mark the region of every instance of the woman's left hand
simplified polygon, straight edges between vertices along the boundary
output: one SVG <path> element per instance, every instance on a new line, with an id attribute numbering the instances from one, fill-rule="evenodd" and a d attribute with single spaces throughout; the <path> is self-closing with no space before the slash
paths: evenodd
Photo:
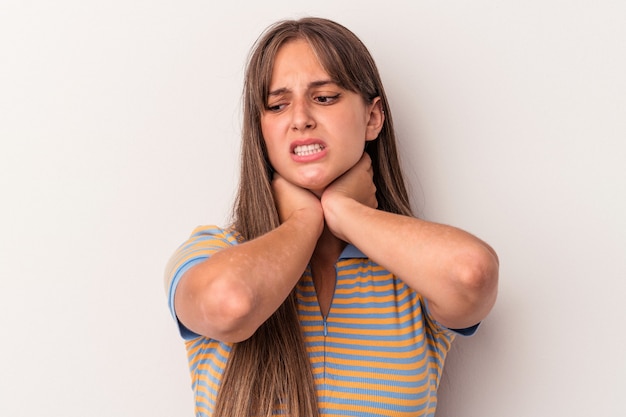
<path id="1" fill-rule="evenodd" d="M 351 204 L 355 202 L 373 208 L 377 208 L 378 204 L 376 197 L 376 187 L 373 181 L 373 169 L 371 159 L 367 153 L 363 153 L 362 157 L 354 166 L 328 186 L 321 196 L 321 201 L 325 220 L 327 225 L 333 234 L 342 240 L 346 240 L 344 235 L 341 231 L 341 213 L 348 213 L 344 209 L 346 203 Z"/>

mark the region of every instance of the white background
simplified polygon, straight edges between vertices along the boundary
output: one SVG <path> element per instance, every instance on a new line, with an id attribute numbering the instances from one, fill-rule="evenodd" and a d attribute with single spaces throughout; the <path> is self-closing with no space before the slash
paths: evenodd
<path id="1" fill-rule="evenodd" d="M 441 389 L 438 417 L 626 416 L 625 318 L 626 272 L 626 3 L 618 1 L 369 1 L 280 1 L 270 2 L 3 0 L 0 4 L 0 293 L 2 300 L 0 358 L 0 416 L 192 416 L 192 400 L 184 348 L 166 306 L 161 274 L 168 257 L 198 224 L 225 224 L 237 181 L 242 73 L 247 52 L 261 30 L 276 19 L 313 14 L 333 18 L 355 31 L 371 49 L 385 81 L 416 206 L 422 217 L 464 228 L 491 243 L 501 256 L 501 277 L 498 303 L 475 337 L 459 341 L 451 352 Z"/>

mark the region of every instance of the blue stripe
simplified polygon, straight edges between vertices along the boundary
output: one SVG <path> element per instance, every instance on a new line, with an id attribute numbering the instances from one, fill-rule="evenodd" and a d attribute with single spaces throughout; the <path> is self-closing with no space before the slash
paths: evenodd
<path id="1" fill-rule="evenodd" d="M 332 380 L 341 380 L 355 382 L 365 382 L 393 387 L 406 383 L 396 380 L 390 385 L 389 377 L 395 378 L 400 377 L 412 377 L 426 373 L 427 378 L 433 373 L 428 371 L 429 367 L 428 362 L 417 368 L 406 370 L 392 370 L 384 366 L 371 366 L 366 370 L 361 366 L 356 365 L 352 366 L 343 365 L 339 365 L 331 363 L 327 363 L 325 368 L 322 363 L 314 365 L 312 369 L 324 369 L 327 376 L 327 381 Z M 374 378 L 370 376 L 368 378 L 358 377 L 341 376 L 335 372 L 367 372 L 382 376 L 379 378 Z M 413 362 L 404 365 L 415 365 Z M 419 381 L 415 382 L 419 385 Z"/>
<path id="2" fill-rule="evenodd" d="M 217 392 L 209 386 L 206 380 L 196 379 L 193 385 L 193 389 L 197 392 L 199 396 L 203 397 L 209 404 L 214 405 L 211 399 L 204 393 L 209 391 L 212 395 L 216 396 Z M 206 391 L 199 391 L 199 387 L 203 387 Z"/>
<path id="3" fill-rule="evenodd" d="M 365 333 L 369 330 L 373 330 L 377 331 L 382 330 L 396 330 L 403 331 L 416 326 L 412 316 L 408 316 L 406 320 L 398 321 L 394 323 L 381 323 L 371 322 L 355 323 L 351 322 L 337 321 L 334 317 L 327 320 L 329 329 L 333 330 L 333 332 L 341 333 L 341 329 L 358 329 Z M 421 327 L 417 327 L 414 332 L 410 332 L 411 335 L 422 334 L 423 330 Z M 403 337 L 407 335 L 401 334 L 400 337 Z"/>
<path id="4" fill-rule="evenodd" d="M 380 354 L 387 353 L 391 355 L 402 354 L 406 354 L 423 348 L 427 342 L 425 341 L 419 344 L 403 346 L 378 346 L 373 344 L 362 346 L 347 343 L 331 342 L 326 341 L 326 346 L 339 350 L 348 351 L 360 352 L 368 352 Z M 323 341 L 318 343 L 311 343 L 308 345 L 317 347 L 318 346 L 322 347 L 324 345 Z"/>
<path id="5" fill-rule="evenodd" d="M 400 413 L 411 413 L 411 415 L 417 415 L 429 405 L 428 402 L 420 406 L 410 405 L 412 406 L 401 406 L 397 404 L 386 404 L 378 402 L 360 400 L 357 402 L 339 397 L 326 397 L 321 397 L 322 401 L 329 402 L 333 404 L 350 405 L 352 404 L 358 406 L 359 408 L 363 407 L 371 410 L 371 412 L 359 412 L 359 417 L 380 417 L 382 415 L 382 410 L 389 411 L 394 410 Z M 354 417 L 354 411 L 345 411 L 338 409 L 334 409 L 330 407 L 325 407 L 322 412 L 323 413 L 344 415 Z"/>
<path id="6" fill-rule="evenodd" d="M 203 257 L 197 257 L 190 259 L 179 267 L 175 272 L 169 286 L 168 297 L 168 305 L 173 318 L 177 319 L 174 303 L 175 290 L 180 280 L 186 271 L 195 265 L 203 261 L 207 257 L 205 256 Z M 181 335 L 185 336 L 183 333 L 182 329 L 180 329 Z"/>
<path id="7" fill-rule="evenodd" d="M 383 269 L 375 270 L 370 270 L 360 265 L 356 266 L 337 267 L 338 283 L 345 286 L 345 288 L 350 288 L 356 286 L 362 286 L 366 284 L 378 286 L 384 285 L 388 285 L 393 282 L 393 280 L 389 272 Z M 376 277 L 390 277 L 389 279 L 383 280 L 376 279 Z M 365 278 L 365 280 L 358 280 L 361 278 Z M 356 281 L 357 282 L 346 282 L 349 281 Z M 346 272 L 348 271 L 355 271 L 353 272 Z"/>
<path id="8" fill-rule="evenodd" d="M 347 388 L 341 385 L 336 385 L 327 383 L 326 386 L 327 389 L 332 387 L 333 392 L 347 393 L 349 394 L 357 392 L 357 394 L 370 396 L 373 391 L 377 396 L 381 396 L 398 400 L 411 401 L 421 400 L 429 395 L 429 390 L 417 391 L 419 387 L 427 386 L 430 381 L 415 381 L 408 383 L 406 383 L 401 387 L 406 388 L 414 388 L 416 392 L 406 393 L 394 392 L 393 389 L 400 384 L 397 383 L 391 386 L 383 380 L 367 380 L 374 383 L 380 382 L 381 388 L 376 390 L 363 388 Z M 353 378 L 354 379 L 340 379 L 344 382 L 362 383 L 363 379 Z M 337 381 L 341 378 L 333 378 Z M 414 409 L 412 405 L 410 409 Z"/>
<path id="9" fill-rule="evenodd" d="M 227 357 L 223 356 L 216 347 L 207 348 L 203 346 L 196 354 L 192 360 L 190 360 L 190 371 L 195 372 L 198 366 L 210 364 L 215 370 L 223 371 L 223 368 L 219 367 L 217 364 L 218 361 L 226 364 Z M 203 343 L 194 343 L 190 349 L 191 351 L 195 347 Z M 222 348 L 227 351 L 231 351 L 229 347 L 225 345 L 222 345 Z M 202 355 L 208 359 L 196 359 Z M 199 339 L 200 341 L 207 339 Z"/>
<path id="10" fill-rule="evenodd" d="M 196 405 L 198 405 L 203 408 L 207 408 L 207 405 L 213 406 L 214 406 L 214 404 L 208 396 L 203 392 L 198 391 L 194 385 L 194 390 L 196 398 Z M 202 405 L 202 403 L 205 403 L 206 405 Z"/>
<path id="11" fill-rule="evenodd" d="M 414 300 L 414 297 L 408 296 L 398 299 L 394 299 L 390 301 L 376 302 L 369 300 L 364 300 L 360 302 L 343 303 L 339 304 L 335 301 L 339 299 L 361 298 L 362 297 L 351 295 L 353 296 L 345 296 L 335 295 L 335 296 L 331 305 L 330 313 L 334 313 L 335 310 L 339 311 L 352 308 L 359 309 L 365 308 L 376 309 L 382 309 L 396 307 L 401 308 L 411 304 Z M 313 308 L 320 305 L 316 299 L 312 301 L 300 301 L 300 304 L 305 307 Z M 410 311 L 405 311 L 404 314 L 410 314 Z"/>
<path id="12" fill-rule="evenodd" d="M 427 350 L 423 350 L 421 353 L 417 353 L 409 358 L 406 358 L 383 356 L 361 355 L 356 352 L 352 354 L 337 353 L 332 351 L 326 351 L 326 358 L 337 359 L 345 359 L 357 361 L 358 365 L 345 365 L 331 361 L 332 362 L 327 362 L 327 368 L 331 368 L 336 367 L 337 369 L 346 370 L 359 368 L 359 365 L 364 365 L 366 364 L 376 369 L 375 364 L 383 365 L 386 364 L 403 365 L 415 364 L 423 362 L 427 359 Z M 415 371 L 413 370 L 401 371 L 394 369 L 386 368 L 382 368 L 381 373 L 388 374 L 393 374 L 412 375 Z"/>

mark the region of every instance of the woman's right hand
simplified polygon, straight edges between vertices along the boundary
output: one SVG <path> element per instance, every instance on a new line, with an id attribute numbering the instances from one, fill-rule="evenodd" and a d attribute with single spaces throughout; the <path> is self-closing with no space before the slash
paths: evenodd
<path id="1" fill-rule="evenodd" d="M 175 306 L 178 318 L 187 328 L 200 335 L 225 342 L 240 342 L 250 337 L 285 300 L 299 280 L 308 264 L 323 229 L 324 219 L 322 207 L 317 197 L 309 191 L 293 185 L 279 175 L 275 175 L 272 182 L 272 188 L 281 222 L 280 226 L 254 239 L 216 251 L 207 259 L 191 267 L 181 278 L 175 296 Z"/>
<path id="2" fill-rule="evenodd" d="M 320 200 L 310 191 L 297 186 L 291 183 L 275 172 L 272 184 L 273 193 L 281 223 L 283 223 L 297 212 L 304 214 L 318 220 L 320 226 L 323 226 L 324 215 Z"/>

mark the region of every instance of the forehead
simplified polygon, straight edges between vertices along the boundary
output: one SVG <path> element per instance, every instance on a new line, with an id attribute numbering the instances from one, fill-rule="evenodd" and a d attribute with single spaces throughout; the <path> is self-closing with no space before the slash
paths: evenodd
<path id="1" fill-rule="evenodd" d="M 295 39 L 287 42 L 279 48 L 275 57 L 272 70 L 271 83 L 271 87 L 276 87 L 277 83 L 293 81 L 305 78 L 314 78 L 325 79 L 329 78 L 327 71 L 325 70 L 310 44 L 306 40 L 300 39 Z"/>

